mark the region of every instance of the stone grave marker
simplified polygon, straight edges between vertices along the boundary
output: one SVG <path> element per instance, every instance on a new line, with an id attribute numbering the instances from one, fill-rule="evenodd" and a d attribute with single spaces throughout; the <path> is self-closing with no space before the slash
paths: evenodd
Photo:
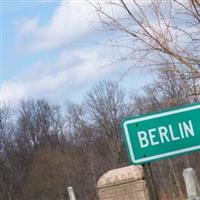
<path id="1" fill-rule="evenodd" d="M 100 200 L 149 200 L 148 194 L 148 190 L 144 179 L 143 170 L 141 166 L 127 166 L 129 167 L 125 167 L 109 171 L 102 176 L 99 180 L 97 185 L 98 191 L 98 193 Z"/>

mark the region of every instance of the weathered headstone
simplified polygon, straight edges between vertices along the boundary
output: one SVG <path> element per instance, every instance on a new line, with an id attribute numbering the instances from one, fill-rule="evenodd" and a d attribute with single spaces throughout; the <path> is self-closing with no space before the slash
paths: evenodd
<path id="1" fill-rule="evenodd" d="M 104 174 L 99 180 L 97 185 L 98 191 L 98 193 L 100 200 L 149 200 L 148 196 L 148 192 L 145 180 L 144 179 L 143 171 L 141 166 L 130 166 L 113 170 L 112 170 Z"/>
<path id="2" fill-rule="evenodd" d="M 197 178 L 195 170 L 192 168 L 188 168 L 183 171 L 183 175 L 186 187 L 187 195 L 189 200 L 200 200 L 200 188 Z"/>

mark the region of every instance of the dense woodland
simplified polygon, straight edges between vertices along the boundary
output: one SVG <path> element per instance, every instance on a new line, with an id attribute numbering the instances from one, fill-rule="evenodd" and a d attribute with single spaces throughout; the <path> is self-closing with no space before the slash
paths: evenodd
<path id="1" fill-rule="evenodd" d="M 17 107 L 4 106 L 1 108 L 0 125 L 0 199 L 5 200 L 59 200 L 63 200 L 68 199 L 66 190 L 68 186 L 73 186 L 78 199 L 87 200 L 92 200 L 97 199 L 97 191 L 96 184 L 100 176 L 107 171 L 115 168 L 128 165 L 127 155 L 125 151 L 120 129 L 120 121 L 125 117 L 155 111 L 169 107 L 177 106 L 199 101 L 199 94 L 200 88 L 199 79 L 185 75 L 184 79 L 178 72 L 166 68 L 159 71 L 157 78 L 153 83 L 141 89 L 139 93 L 133 92 L 127 92 L 116 82 L 100 82 L 86 94 L 82 104 L 76 104 L 69 102 L 62 105 L 54 105 L 45 100 L 40 100 L 32 99 L 20 102 Z M 185 193 L 182 175 L 183 168 L 188 167 L 193 167 L 197 172 L 200 179 L 200 154 L 199 152 L 153 163 L 152 167 L 156 182 L 156 186 L 161 199 L 185 199 Z"/>

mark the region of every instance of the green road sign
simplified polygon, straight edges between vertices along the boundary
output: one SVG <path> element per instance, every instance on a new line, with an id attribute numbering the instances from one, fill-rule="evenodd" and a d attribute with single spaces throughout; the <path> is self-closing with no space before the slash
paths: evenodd
<path id="1" fill-rule="evenodd" d="M 199 103 L 164 111 L 135 117 L 131 117 L 124 120 L 121 125 L 123 130 L 127 148 L 130 160 L 132 164 L 142 164 L 148 162 L 189 152 L 194 151 L 200 149 L 200 103 Z"/>

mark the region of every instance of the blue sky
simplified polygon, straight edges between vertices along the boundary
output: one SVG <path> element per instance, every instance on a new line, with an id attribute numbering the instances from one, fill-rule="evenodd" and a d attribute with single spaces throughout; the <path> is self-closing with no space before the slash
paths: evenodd
<path id="1" fill-rule="evenodd" d="M 108 38 L 113 36 L 109 33 L 103 31 L 97 15 L 92 7 L 86 1 L 55 1 L 51 2 L 43 0 L 37 1 L 6 1 L 2 0 L 2 13 L 1 17 L 2 21 L 2 64 L 1 101 L 5 103 L 15 104 L 22 99 L 35 98 L 45 98 L 50 101 L 62 103 L 67 99 L 77 102 L 81 102 L 86 92 L 92 88 L 99 80 L 112 80 L 119 81 L 123 88 L 129 89 L 132 88 L 136 90 L 151 80 L 151 74 L 141 75 L 141 71 L 135 70 L 132 71 L 121 80 L 123 74 L 129 67 L 132 63 L 128 62 L 120 63 L 116 62 L 112 66 L 108 64 L 117 60 L 121 55 L 125 54 L 124 50 L 103 45 L 108 43 Z"/>

